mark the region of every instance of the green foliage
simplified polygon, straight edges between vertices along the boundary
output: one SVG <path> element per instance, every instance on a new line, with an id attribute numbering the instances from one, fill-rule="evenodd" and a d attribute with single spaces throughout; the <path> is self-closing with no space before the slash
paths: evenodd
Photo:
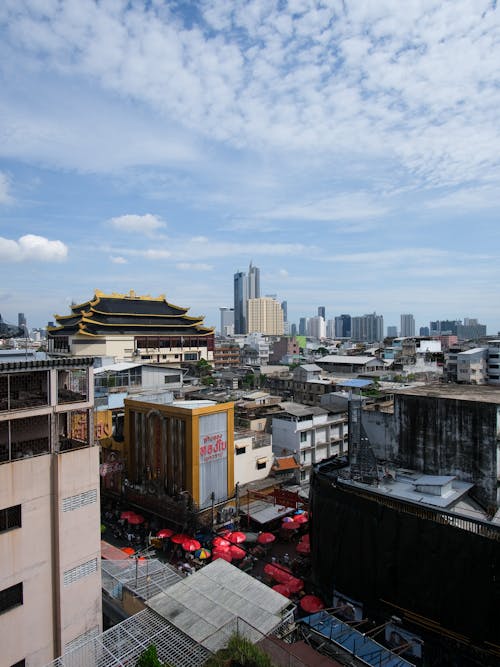
<path id="1" fill-rule="evenodd" d="M 236 665 L 240 667 L 273 667 L 273 664 L 268 655 L 241 635 L 236 633 L 230 637 L 226 648 L 219 651 L 205 663 L 205 667 L 224 667 L 228 665 Z"/>
<path id="2" fill-rule="evenodd" d="M 136 663 L 136 667 L 164 667 L 163 663 L 158 658 L 156 646 L 150 645 L 139 657 Z"/>
<path id="3" fill-rule="evenodd" d="M 201 383 L 206 386 L 214 385 L 215 383 L 215 379 L 211 376 L 205 376 L 201 378 Z"/>

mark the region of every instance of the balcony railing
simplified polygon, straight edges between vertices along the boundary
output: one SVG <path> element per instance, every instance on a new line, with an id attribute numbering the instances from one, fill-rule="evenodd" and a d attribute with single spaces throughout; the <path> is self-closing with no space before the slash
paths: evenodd
<path id="1" fill-rule="evenodd" d="M 8 443 L 4 443 L 0 444 L 0 463 L 43 455 L 49 453 L 49 437 L 41 438 L 19 441 L 10 443 L 10 449 Z"/>

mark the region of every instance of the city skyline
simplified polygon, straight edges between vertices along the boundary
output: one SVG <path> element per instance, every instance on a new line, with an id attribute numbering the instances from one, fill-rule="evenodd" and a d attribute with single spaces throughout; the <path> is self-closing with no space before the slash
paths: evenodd
<path id="1" fill-rule="evenodd" d="M 499 279 L 500 135 L 498 124 L 499 8 L 492 2 L 377 3 L 372 6 L 289 2 L 278 3 L 165 3 L 43 3 L 28 1 L 3 3 L 0 9 L 1 134 L 0 149 L 0 311 L 7 322 L 16 322 L 18 312 L 25 312 L 29 327 L 40 327 L 95 291 L 163 295 L 217 328 L 220 308 L 233 306 L 233 274 L 253 261 L 261 270 L 262 293 L 275 293 L 288 303 L 288 322 L 295 323 L 325 306 L 328 320 L 345 312 L 357 317 L 376 310 L 388 325 L 398 325 L 401 313 L 412 312 L 417 328 L 436 319 L 478 318 L 494 336 L 500 329 L 500 313 L 494 310 Z"/>

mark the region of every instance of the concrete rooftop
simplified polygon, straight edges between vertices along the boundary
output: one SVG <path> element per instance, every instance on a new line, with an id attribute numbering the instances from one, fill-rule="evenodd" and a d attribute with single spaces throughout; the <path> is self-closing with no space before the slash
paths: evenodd
<path id="1" fill-rule="evenodd" d="M 428 385 L 414 387 L 398 390 L 393 390 L 395 395 L 427 396 L 466 401 L 471 401 L 500 404 L 500 389 L 496 387 L 485 385 L 447 384 L 430 384 Z"/>

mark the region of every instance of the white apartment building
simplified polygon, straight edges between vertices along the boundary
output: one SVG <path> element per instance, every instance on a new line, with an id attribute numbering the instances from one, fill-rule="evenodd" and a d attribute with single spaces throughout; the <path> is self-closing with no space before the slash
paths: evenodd
<path id="1" fill-rule="evenodd" d="M 471 384 L 487 384 L 488 380 L 488 348 L 473 348 L 457 354 L 457 382 Z"/>
<path id="2" fill-rule="evenodd" d="M 316 316 L 308 319 L 307 326 L 307 333 L 310 337 L 318 340 L 322 340 L 326 338 L 326 326 L 324 318 L 321 316 Z"/>
<path id="3" fill-rule="evenodd" d="M 261 333 L 265 335 L 280 336 L 284 334 L 284 324 L 283 311 L 281 305 L 276 299 L 269 297 L 264 297 L 260 298 L 251 298 L 247 300 L 248 329 L 248 333 Z"/>
<path id="4" fill-rule="evenodd" d="M 273 461 L 272 442 L 271 435 L 262 431 L 253 431 L 249 429 L 243 430 L 235 431 L 234 438 L 234 444 L 235 448 L 234 455 L 234 482 L 240 486 L 259 480 L 266 478 L 269 474 Z"/>
<path id="5" fill-rule="evenodd" d="M 0 363 L 0 664 L 5 665 L 26 665 L 33 667 L 46 664 L 80 642 L 102 631 L 100 557 L 99 448 L 95 445 L 93 422 L 93 360 L 89 358 L 68 358 L 49 361 L 23 361 Z"/>
<path id="6" fill-rule="evenodd" d="M 490 340 L 488 346 L 488 384 L 493 385 L 500 386 L 500 340 Z"/>
<path id="7" fill-rule="evenodd" d="M 347 441 L 348 429 L 346 412 L 332 412 L 325 409 L 313 406 L 307 406 L 297 403 L 281 403 L 284 411 L 272 417 L 272 435 L 273 451 L 275 456 L 293 455 L 300 466 L 298 483 L 308 483 L 312 465 L 328 457 L 345 453 L 347 449 Z"/>

